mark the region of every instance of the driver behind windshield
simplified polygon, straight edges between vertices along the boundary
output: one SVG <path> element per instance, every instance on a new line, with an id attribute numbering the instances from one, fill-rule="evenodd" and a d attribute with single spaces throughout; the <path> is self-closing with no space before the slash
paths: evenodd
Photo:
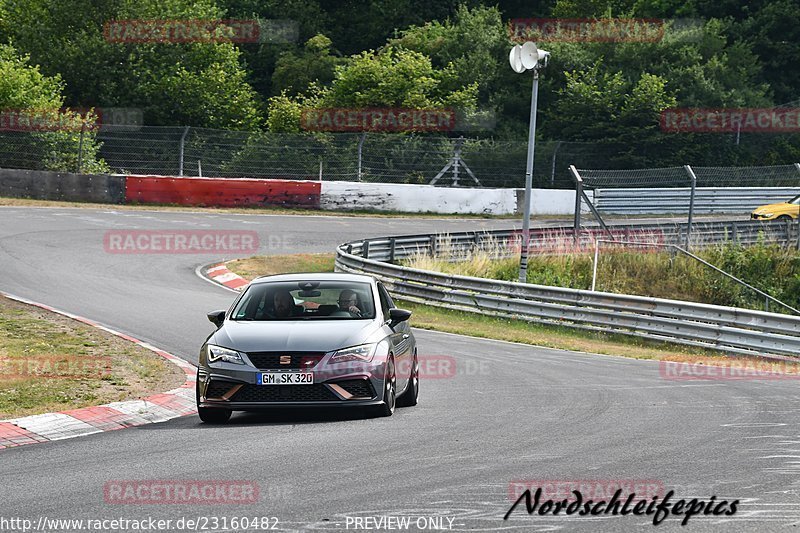
<path id="1" fill-rule="evenodd" d="M 288 290 L 279 290 L 274 294 L 273 301 L 273 315 L 277 318 L 284 318 L 298 315 L 297 308 L 294 299 Z"/>

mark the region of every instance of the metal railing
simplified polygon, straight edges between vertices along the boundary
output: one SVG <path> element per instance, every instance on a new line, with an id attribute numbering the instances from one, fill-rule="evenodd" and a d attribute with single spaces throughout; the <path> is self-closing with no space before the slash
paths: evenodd
<path id="1" fill-rule="evenodd" d="M 789 310 L 796 315 L 800 316 L 800 310 L 793 307 L 751 285 L 682 248 L 673 244 L 667 244 L 645 243 L 629 241 L 598 239 L 595 242 L 592 272 L 591 292 L 596 290 L 597 272 L 599 260 L 600 243 L 613 244 L 621 244 L 627 246 L 654 247 L 668 248 L 676 251 L 698 262 L 757 294 L 765 300 L 765 311 L 769 311 L 769 302 L 771 301 Z"/>
<path id="2" fill-rule="evenodd" d="M 337 271 L 368 274 L 382 280 L 393 295 L 405 300 L 439 307 L 595 331 L 600 331 L 714 349 L 729 353 L 786 358 L 800 354 L 800 317 L 729 307 L 681 301 L 485 279 L 409 268 L 391 263 L 419 252 L 436 253 L 437 243 L 446 242 L 450 249 L 464 251 L 484 243 L 504 242 L 518 237 L 519 232 L 507 230 L 488 232 L 465 232 L 446 236 L 430 235 L 399 236 L 355 241 L 337 247 L 335 265 Z M 634 235 L 645 225 L 613 227 L 608 229 Z M 723 222 L 711 235 L 722 235 L 725 229 L 744 222 Z M 663 235 L 673 235 L 673 231 L 663 225 L 652 224 L 649 229 L 661 228 Z M 571 236 L 572 228 L 553 228 Z M 535 248 L 536 230 L 532 230 L 531 248 Z M 791 229 L 788 224 L 780 224 L 788 233 Z"/>
<path id="3" fill-rule="evenodd" d="M 594 189 L 594 205 L 603 214 L 635 215 L 650 214 L 686 213 L 691 197 L 691 187 L 683 188 L 646 188 Z M 798 185 L 794 187 L 751 187 L 697 188 L 693 212 L 697 214 L 734 213 L 747 213 L 762 205 L 787 201 L 800 193 L 800 178 L 798 178 Z M 800 213 L 800 205 L 796 208 Z"/>

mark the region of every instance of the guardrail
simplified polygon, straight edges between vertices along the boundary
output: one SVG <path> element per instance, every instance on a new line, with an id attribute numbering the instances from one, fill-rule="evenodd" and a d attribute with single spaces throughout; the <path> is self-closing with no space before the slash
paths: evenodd
<path id="1" fill-rule="evenodd" d="M 436 252 L 438 244 L 446 242 L 450 250 L 466 250 L 489 243 L 497 250 L 497 243 L 519 238 L 519 231 L 503 230 L 486 232 L 463 232 L 446 236 L 430 235 L 399 236 L 355 241 L 336 247 L 336 271 L 368 274 L 382 280 L 393 295 L 405 300 L 446 308 L 596 331 L 602 331 L 719 350 L 728 353 L 788 358 L 800 354 L 800 317 L 736 308 L 673 300 L 502 281 L 447 274 L 404 267 L 391 263 L 420 252 Z M 707 235 L 717 237 L 733 226 L 738 228 L 739 242 L 751 242 L 754 224 L 762 228 L 762 238 L 783 234 L 787 241 L 797 238 L 789 224 L 763 224 L 756 222 L 715 222 Z M 611 231 L 627 232 L 632 235 L 646 236 L 645 228 L 653 231 L 661 229 L 664 236 L 680 236 L 680 224 L 610 226 Z M 536 231 L 557 232 L 572 236 L 572 228 L 532 229 L 531 249 L 535 249 Z M 673 225 L 678 231 L 666 231 Z"/>
<path id="2" fill-rule="evenodd" d="M 691 187 L 683 188 L 600 188 L 594 189 L 595 206 L 601 213 L 630 215 L 667 213 L 682 214 L 686 213 L 691 194 Z M 694 207 L 694 214 L 733 213 L 747 213 L 762 205 L 787 201 L 800 193 L 800 187 L 735 187 L 702 188 L 698 187 L 695 192 Z"/>

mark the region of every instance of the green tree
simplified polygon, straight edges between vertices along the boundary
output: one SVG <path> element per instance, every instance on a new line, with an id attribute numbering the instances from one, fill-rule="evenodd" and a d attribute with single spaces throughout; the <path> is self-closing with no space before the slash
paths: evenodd
<path id="1" fill-rule="evenodd" d="M 48 75 L 60 74 L 65 82 L 66 103 L 75 106 L 100 106 L 139 107 L 144 109 L 146 123 L 157 125 L 186 125 L 248 129 L 258 127 L 262 120 L 256 95 L 246 81 L 246 72 L 240 62 L 240 50 L 233 43 L 117 43 L 107 41 L 102 31 L 106 22 L 142 19 L 219 19 L 225 14 L 210 0 L 146 0 L 111 2 L 86 2 L 82 0 L 8 0 L 0 25 L 0 35 L 6 36 Z"/>
<path id="2" fill-rule="evenodd" d="M 82 151 L 82 169 L 87 172 L 101 172 L 107 170 L 105 163 L 97 158 L 99 144 L 90 125 L 95 117 L 91 114 L 85 119 L 75 112 L 61 109 L 64 101 L 62 94 L 63 83 L 59 76 L 44 76 L 38 66 L 30 65 L 28 56 L 20 55 L 11 45 L 0 45 L 0 111 L 27 119 L 50 121 L 59 131 L 1 131 L 0 167 L 41 169 L 46 170 L 73 171 L 77 169 L 78 152 Z M 85 130 L 81 143 L 81 129 Z"/>
<path id="3" fill-rule="evenodd" d="M 270 131 L 299 132 L 299 123 L 294 123 L 295 116 L 298 120 L 303 108 L 349 108 L 389 107 L 423 109 L 428 108 L 454 108 L 460 110 L 474 110 L 477 102 L 477 83 L 459 87 L 456 82 L 457 76 L 451 64 L 442 69 L 433 68 L 430 58 L 418 52 L 388 46 L 378 52 L 368 51 L 352 57 L 345 64 L 336 66 L 334 81 L 326 87 L 312 83 L 307 93 L 291 96 L 285 93 L 270 99 L 268 122 Z"/>
<path id="4" fill-rule="evenodd" d="M 280 93 L 287 92 L 293 95 L 306 92 L 313 81 L 325 85 L 329 84 L 334 80 L 336 66 L 343 63 L 343 59 L 335 55 L 331 49 L 331 40 L 324 35 L 318 34 L 308 40 L 301 52 L 289 51 L 281 53 L 277 60 L 272 78 L 272 90 Z"/>

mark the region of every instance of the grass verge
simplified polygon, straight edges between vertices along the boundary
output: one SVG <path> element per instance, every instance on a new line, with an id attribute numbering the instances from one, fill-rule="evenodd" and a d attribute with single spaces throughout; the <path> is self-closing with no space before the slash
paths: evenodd
<path id="1" fill-rule="evenodd" d="M 413 327 L 553 348 L 645 359 L 711 363 L 729 359 L 716 351 L 676 344 L 655 342 L 619 334 L 585 331 L 564 327 L 537 324 L 519 320 L 481 315 L 398 300 L 397 305 L 414 312 L 411 321 Z M 333 272 L 334 254 L 299 254 L 280 256 L 257 256 L 231 261 L 226 264 L 230 270 L 249 280 L 257 276 L 294 272 Z"/>
<path id="2" fill-rule="evenodd" d="M 133 399 L 178 387 L 185 381 L 184 372 L 159 356 L 128 341 L 101 330 L 60 315 L 0 296 L 0 420 Z"/>

